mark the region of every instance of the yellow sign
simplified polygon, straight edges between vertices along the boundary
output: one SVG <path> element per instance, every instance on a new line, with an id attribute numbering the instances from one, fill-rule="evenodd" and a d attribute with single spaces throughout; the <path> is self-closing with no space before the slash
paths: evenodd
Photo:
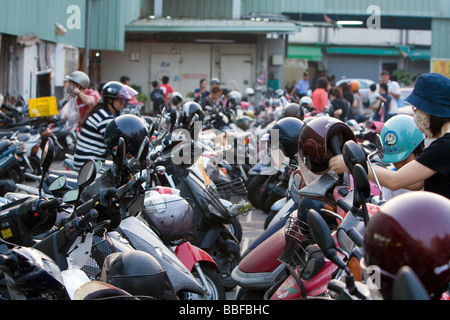
<path id="1" fill-rule="evenodd" d="M 5 229 L 1 230 L 1 234 L 3 239 L 5 239 L 9 238 L 13 236 L 12 232 L 10 228 Z"/>
<path id="2" fill-rule="evenodd" d="M 433 73 L 438 73 L 443 75 L 447 77 L 448 78 L 450 78 L 450 59 L 432 59 L 431 67 Z"/>

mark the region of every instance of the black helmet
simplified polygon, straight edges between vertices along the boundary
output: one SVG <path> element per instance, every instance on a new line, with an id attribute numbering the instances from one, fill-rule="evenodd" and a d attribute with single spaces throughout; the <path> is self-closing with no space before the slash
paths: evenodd
<path id="1" fill-rule="evenodd" d="M 272 130 L 279 130 L 279 140 L 280 148 L 288 158 L 294 159 L 297 153 L 298 149 L 298 142 L 299 136 L 304 124 L 303 122 L 297 118 L 292 117 L 288 117 L 280 120 L 273 126 Z M 271 144 L 273 144 L 273 140 L 271 140 Z"/>
<path id="2" fill-rule="evenodd" d="M 119 138 L 121 137 L 124 139 L 126 147 L 126 153 L 130 154 L 135 157 L 137 157 L 138 152 L 143 140 L 149 136 L 149 132 L 147 123 L 144 120 L 137 116 L 129 114 L 125 114 L 118 117 L 109 122 L 106 128 L 105 133 L 105 143 L 110 150 L 117 146 Z"/>
<path id="3" fill-rule="evenodd" d="M 244 131 L 247 131 L 250 127 L 250 126 L 253 121 L 253 119 L 247 116 L 244 116 L 236 120 L 236 125 L 241 129 Z"/>
<path id="4" fill-rule="evenodd" d="M 106 257 L 103 264 L 101 277 L 102 281 L 124 290 L 132 295 L 141 296 L 149 296 L 159 300 L 178 300 L 175 292 L 165 270 L 163 270 L 159 262 L 150 254 L 139 250 L 132 250 L 130 251 L 120 252 L 111 254 Z"/>
<path id="5" fill-rule="evenodd" d="M 192 102 L 186 102 L 183 106 L 183 115 L 182 122 L 183 126 L 185 129 L 189 129 L 192 124 L 191 123 L 192 120 L 195 115 L 198 115 L 199 117 L 198 121 L 202 120 L 203 116 L 203 112 L 202 108 L 199 103 L 194 102 L 190 101 Z"/>
<path id="6" fill-rule="evenodd" d="M 125 100 L 127 101 L 138 94 L 138 92 L 129 86 L 128 86 L 116 81 L 110 81 L 103 86 L 101 94 L 102 94 L 102 98 L 108 98 Z"/>

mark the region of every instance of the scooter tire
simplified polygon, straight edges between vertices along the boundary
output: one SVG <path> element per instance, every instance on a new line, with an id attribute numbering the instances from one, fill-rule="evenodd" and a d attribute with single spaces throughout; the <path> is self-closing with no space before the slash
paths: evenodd
<path id="1" fill-rule="evenodd" d="M 264 297 L 265 291 L 257 290 L 253 290 L 244 288 L 240 288 L 236 296 L 236 300 L 265 300 L 263 299 Z"/>
<path id="2" fill-rule="evenodd" d="M 202 271 L 206 279 L 208 289 L 212 291 L 211 296 L 208 296 L 206 300 L 226 300 L 226 292 L 224 287 L 219 276 L 216 271 L 210 268 L 206 267 L 202 267 Z M 200 283 L 201 283 L 200 277 L 197 271 L 192 271 L 193 276 L 197 278 Z M 205 296 L 199 296 L 199 301 L 200 299 Z M 196 300 L 195 297 L 191 300 Z"/>
<path id="3" fill-rule="evenodd" d="M 216 263 L 218 267 L 217 272 L 220 279 L 226 291 L 229 291 L 235 288 L 237 284 L 230 275 L 234 269 L 239 263 L 241 259 L 240 248 L 239 244 L 235 241 L 231 239 L 226 239 L 222 244 L 218 245 L 217 244 L 211 249 L 209 253 Z"/>
<path id="4" fill-rule="evenodd" d="M 229 225 L 229 229 L 231 233 L 235 236 L 239 243 L 242 241 L 243 233 L 242 226 L 238 218 L 234 217 L 235 218 L 232 218 L 231 222 Z"/>
<path id="5" fill-rule="evenodd" d="M 264 199 L 264 194 L 261 193 L 261 189 L 262 187 L 269 177 L 269 176 L 262 175 L 260 176 L 255 176 L 251 181 L 248 186 L 247 191 L 248 189 L 248 198 L 252 205 L 256 208 L 261 209 Z"/>

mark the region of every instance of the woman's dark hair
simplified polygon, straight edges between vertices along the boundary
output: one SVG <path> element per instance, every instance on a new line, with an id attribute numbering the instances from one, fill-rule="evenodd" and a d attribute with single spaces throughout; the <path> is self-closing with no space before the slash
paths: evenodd
<path id="1" fill-rule="evenodd" d="M 211 87 L 211 93 L 215 94 L 218 93 L 222 93 L 222 90 L 220 86 L 219 85 L 215 85 Z"/>
<path id="2" fill-rule="evenodd" d="M 425 141 L 422 141 L 416 148 L 413 152 L 413 154 L 417 157 L 422 153 L 425 148 Z"/>
<path id="3" fill-rule="evenodd" d="M 207 79 L 203 79 L 205 78 L 201 79 L 199 83 L 199 84 L 201 88 L 202 83 L 205 81 L 207 81 Z"/>
<path id="4" fill-rule="evenodd" d="M 319 78 L 317 84 L 317 88 L 321 88 L 327 90 L 328 85 L 329 83 L 327 79 L 328 78 L 323 77 L 321 78 Z"/>
<path id="5" fill-rule="evenodd" d="M 334 87 L 330 89 L 329 95 L 333 95 L 334 96 L 338 99 L 343 98 L 343 93 L 341 88 L 337 87 Z"/>
<path id="6" fill-rule="evenodd" d="M 430 115 L 430 130 L 434 137 L 440 134 L 443 126 L 448 122 L 450 122 L 450 118 L 446 117 L 438 117 Z"/>
<path id="7" fill-rule="evenodd" d="M 388 87 L 386 83 L 380 83 L 380 88 L 382 88 L 387 94 L 388 90 Z"/>
<path id="8" fill-rule="evenodd" d="M 162 81 L 163 84 L 168 84 L 169 82 L 169 77 L 167 76 L 163 76 Z"/>

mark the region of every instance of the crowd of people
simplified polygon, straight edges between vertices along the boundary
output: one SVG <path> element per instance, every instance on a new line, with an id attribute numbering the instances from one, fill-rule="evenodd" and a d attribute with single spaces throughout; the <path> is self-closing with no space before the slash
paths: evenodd
<path id="1" fill-rule="evenodd" d="M 396 159 L 393 163 L 401 163 L 395 172 L 376 167 L 376 173 L 382 185 L 392 190 L 404 189 L 433 191 L 450 198 L 450 175 L 448 162 L 450 150 L 450 79 L 437 74 L 426 74 L 418 78 L 413 92 L 406 100 L 413 106 L 415 130 L 410 130 L 408 136 L 398 135 L 394 138 L 407 146 L 409 141 L 408 154 Z M 128 83 L 129 77 L 123 77 L 118 81 L 111 81 L 102 86 L 100 92 L 90 89 L 90 79 L 84 72 L 76 71 L 67 76 L 69 99 L 70 104 L 76 105 L 79 139 L 75 153 L 75 166 L 79 169 L 86 159 L 105 159 L 106 148 L 103 141 L 104 131 L 108 122 L 119 114 L 125 103 L 134 99 L 137 93 Z M 313 107 L 322 112 L 326 106 L 332 106 L 334 116 L 344 121 L 354 119 L 359 122 L 363 121 L 364 111 L 358 83 L 354 81 L 332 87 L 328 78 L 322 77 L 317 79 L 312 96 Z M 369 98 L 369 104 L 372 111 L 371 120 L 385 122 L 385 128 L 397 122 L 398 103 L 400 87 L 397 82 L 390 80 L 390 72 L 382 71 L 380 75 L 380 83 L 371 87 Z M 207 79 L 202 79 L 194 93 L 194 100 L 202 106 L 218 107 L 220 103 L 225 103 L 223 97 L 226 89 L 221 89 L 218 79 L 212 79 L 209 89 Z M 162 106 L 169 104 L 169 97 L 174 91 L 169 82 L 169 77 L 164 76 L 161 85 L 154 81 L 151 95 L 155 114 L 160 113 Z M 304 72 L 303 78 L 291 92 L 293 95 L 306 96 L 307 92 L 309 74 Z M 413 136 L 418 136 L 417 129 L 427 137 L 436 140 L 428 147 L 424 149 L 418 141 L 411 142 Z M 330 168 L 337 172 L 344 172 L 346 168 L 341 155 L 330 160 Z M 412 128 L 411 121 L 402 120 L 402 125 L 408 124 Z M 396 130 L 390 130 L 391 135 Z M 404 159 L 409 159 L 406 164 Z M 388 155 L 391 149 L 387 149 Z"/>
<path id="2" fill-rule="evenodd" d="M 313 106 L 318 112 L 322 112 L 326 107 L 330 107 L 336 117 L 344 121 L 354 119 L 360 123 L 369 118 L 364 109 L 364 104 L 362 95 L 360 91 L 360 83 L 356 80 L 342 82 L 336 87 L 334 77 L 328 77 L 326 73 L 321 72 L 310 81 L 308 72 L 304 72 L 302 80 L 301 78 L 292 89 L 287 89 L 291 96 L 296 96 L 301 99 L 304 96 L 311 95 L 313 102 Z M 391 80 L 390 72 L 384 69 L 380 75 L 380 80 L 378 84 L 374 83 L 370 88 L 369 103 L 369 107 L 371 111 L 370 117 L 374 120 L 379 121 L 386 121 L 393 116 L 398 114 L 399 102 L 401 92 L 399 82 Z"/>

